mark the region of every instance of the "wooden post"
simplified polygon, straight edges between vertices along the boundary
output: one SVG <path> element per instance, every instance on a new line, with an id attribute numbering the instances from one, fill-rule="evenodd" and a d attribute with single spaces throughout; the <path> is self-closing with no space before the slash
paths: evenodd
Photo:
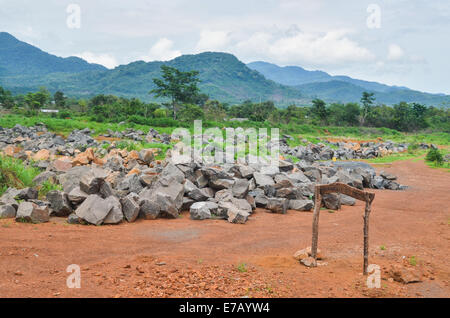
<path id="1" fill-rule="evenodd" d="M 315 260 L 317 260 L 318 237 L 318 228 L 320 211 L 322 198 L 319 186 L 315 186 L 315 206 L 313 216 L 312 240 L 311 251 L 311 257 Z"/>
<path id="2" fill-rule="evenodd" d="M 371 202 L 369 198 L 367 198 L 365 207 L 364 220 L 364 257 L 363 274 L 367 276 L 368 260 L 369 238 L 369 217 L 371 210 Z"/>

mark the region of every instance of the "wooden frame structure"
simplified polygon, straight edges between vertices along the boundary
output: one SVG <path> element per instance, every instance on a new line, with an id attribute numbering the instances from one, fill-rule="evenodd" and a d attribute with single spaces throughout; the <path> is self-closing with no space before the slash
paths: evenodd
<path id="1" fill-rule="evenodd" d="M 316 264 L 317 259 L 318 237 L 318 231 L 319 217 L 322 200 L 322 195 L 332 193 L 341 193 L 365 202 L 364 225 L 364 257 L 363 274 L 367 276 L 368 258 L 369 232 L 369 217 L 371 210 L 371 205 L 374 199 L 375 194 L 358 189 L 342 183 L 337 183 L 322 185 L 315 185 L 315 205 L 313 217 L 312 234 L 311 257 L 314 258 L 314 267 Z"/>

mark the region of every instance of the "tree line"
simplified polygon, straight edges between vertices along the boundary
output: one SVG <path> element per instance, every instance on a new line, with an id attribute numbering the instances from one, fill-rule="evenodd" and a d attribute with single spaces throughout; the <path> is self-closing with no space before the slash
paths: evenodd
<path id="1" fill-rule="evenodd" d="M 160 99 L 159 103 L 147 103 L 135 98 L 130 99 L 111 95 L 98 95 L 89 99 L 69 98 L 59 91 L 52 94 L 44 88 L 22 95 L 13 96 L 10 92 L 0 87 L 0 104 L 4 108 L 27 115 L 37 115 L 42 107 L 52 107 L 60 110 L 56 116 L 63 118 L 78 116 L 88 116 L 92 120 L 100 122 L 114 122 L 127 121 L 144 124 L 158 120 L 158 124 L 178 126 L 180 122 L 188 124 L 196 119 L 219 122 L 236 117 L 258 122 L 267 122 L 272 125 L 283 124 L 293 125 L 308 124 L 327 126 L 343 126 L 384 127 L 406 132 L 414 132 L 429 129 L 439 131 L 450 132 L 450 108 L 440 108 L 414 103 L 401 102 L 392 106 L 377 104 L 373 93 L 364 92 L 359 103 L 327 103 L 320 99 L 314 99 L 310 105 L 291 105 L 284 109 L 278 109 L 272 101 L 255 102 L 248 100 L 236 105 L 232 105 L 211 99 L 198 89 L 198 71 L 183 72 L 175 68 L 162 65 L 162 78 L 154 78 L 156 88 L 149 92 L 153 96 Z"/>

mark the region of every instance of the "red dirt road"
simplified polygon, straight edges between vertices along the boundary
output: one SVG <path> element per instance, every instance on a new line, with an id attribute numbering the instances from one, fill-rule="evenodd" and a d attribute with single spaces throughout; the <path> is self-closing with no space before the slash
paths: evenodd
<path id="1" fill-rule="evenodd" d="M 394 162 L 387 170 L 397 175 L 400 183 L 411 186 L 407 191 L 376 191 L 370 222 L 370 264 L 378 264 L 381 268 L 381 289 L 366 288 L 366 278 L 362 275 L 363 203 L 332 213 L 322 209 L 320 218 L 319 247 L 328 265 L 311 269 L 305 267 L 293 259 L 293 252 L 311 245 L 311 231 L 312 213 L 289 211 L 287 215 L 277 215 L 258 210 L 245 225 L 234 225 L 221 220 L 192 221 L 186 211 L 178 220 L 139 221 L 131 224 L 97 227 L 66 224 L 64 219 L 56 218 L 45 224 L 23 224 L 8 220 L 0 220 L 0 297 L 269 297 L 450 297 L 450 265 L 450 180 L 448 172 L 427 167 L 423 162 Z M 420 275 L 422 282 L 406 285 L 393 281 L 387 272 L 394 263 L 410 268 Z M 81 289 L 70 289 L 66 287 L 67 267 L 70 263 L 81 266 Z M 413 257 L 417 260 L 417 266 L 412 266 L 409 260 Z"/>

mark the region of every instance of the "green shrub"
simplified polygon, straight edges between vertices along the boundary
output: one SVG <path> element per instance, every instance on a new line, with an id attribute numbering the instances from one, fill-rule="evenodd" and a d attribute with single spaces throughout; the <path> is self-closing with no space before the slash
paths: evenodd
<path id="1" fill-rule="evenodd" d="M 441 164 L 443 163 L 443 157 L 439 150 L 434 148 L 431 148 L 427 154 L 425 160 L 430 162 L 434 162 L 440 165 Z"/>

